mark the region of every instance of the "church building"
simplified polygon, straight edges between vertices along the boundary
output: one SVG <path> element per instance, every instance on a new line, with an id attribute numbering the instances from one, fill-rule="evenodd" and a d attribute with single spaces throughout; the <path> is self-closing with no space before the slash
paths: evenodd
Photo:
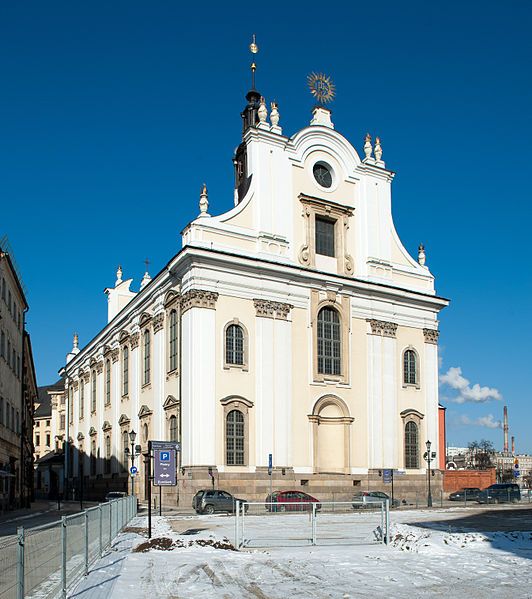
<path id="1" fill-rule="evenodd" d="M 107 288 L 108 323 L 83 349 L 73 346 L 63 370 L 67 408 L 66 429 L 69 488 L 83 487 L 84 496 L 102 497 L 107 490 L 126 490 L 130 484 L 131 431 L 140 454 L 136 461 L 135 492 L 142 498 L 146 495 L 145 462 L 148 440 L 173 440 L 179 442 L 177 487 L 164 489 L 164 503 L 188 506 L 195 491 L 212 485 L 249 499 L 264 501 L 270 487 L 268 468 L 271 454 L 273 490 L 304 490 L 321 499 L 351 499 L 353 492 L 371 489 L 387 490 L 383 470 L 395 468 L 396 497 L 410 497 L 425 492 L 428 474 L 435 490 L 441 488 L 440 456 L 432 453 L 440 447 L 438 388 L 438 314 L 449 302 L 438 295 L 421 245 L 417 260 L 411 257 L 399 239 L 392 220 L 391 189 L 395 173 L 386 167 L 379 138 L 366 137 L 361 155 L 335 128 L 324 102 L 331 97 L 331 80 L 316 74 L 311 83 L 320 104 L 314 108 L 310 123 L 292 135 L 284 135 L 276 102 L 269 105 L 253 85 L 242 113 L 243 135 L 234 156 L 234 207 L 223 215 L 212 215 L 206 186 L 201 191 L 198 216 L 182 230 L 182 247 L 155 277 L 145 274 L 138 292 L 131 290 L 131 282 L 119 267 L 114 286 Z M 424 459 L 427 441 L 431 442 L 432 473 Z"/>

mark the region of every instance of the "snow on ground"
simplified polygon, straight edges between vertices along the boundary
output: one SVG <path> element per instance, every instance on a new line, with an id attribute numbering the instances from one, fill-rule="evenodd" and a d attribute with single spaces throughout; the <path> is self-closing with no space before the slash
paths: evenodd
<path id="1" fill-rule="evenodd" d="M 268 537 L 275 546 L 234 551 L 199 545 L 197 541 L 234 541 L 234 518 L 225 516 L 155 517 L 152 537 L 168 537 L 180 546 L 169 551 L 151 550 L 145 553 L 131 552 L 132 548 L 146 541 L 146 536 L 130 532 L 120 535 L 112 550 L 70 596 L 79 599 L 138 599 L 151 598 L 172 599 L 213 598 L 220 599 L 351 598 L 372 596 L 377 598 L 464 597 L 478 599 L 495 596 L 499 599 L 532 598 L 532 533 L 526 532 L 457 532 L 452 526 L 453 510 L 415 511 L 392 513 L 391 540 L 390 547 L 375 543 L 371 534 L 352 535 L 354 530 L 373 531 L 378 523 L 373 514 L 322 515 L 318 524 L 318 546 L 310 546 L 305 538 L 308 527 L 308 514 L 283 514 L 261 517 L 246 517 L 245 537 L 251 541 Z M 431 528 L 431 521 L 448 519 L 450 523 L 448 531 Z M 130 527 L 146 527 L 144 517 L 134 519 Z M 405 523 L 414 521 L 422 526 Z"/>

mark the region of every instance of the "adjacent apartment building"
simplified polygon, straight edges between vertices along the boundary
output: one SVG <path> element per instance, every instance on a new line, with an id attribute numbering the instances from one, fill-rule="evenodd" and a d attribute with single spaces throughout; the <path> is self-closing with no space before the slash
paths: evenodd
<path id="1" fill-rule="evenodd" d="M 25 314 L 28 309 L 26 298 L 20 279 L 11 256 L 5 247 L 0 247 L 0 511 L 28 505 L 33 497 L 33 417 L 34 403 L 37 393 L 36 378 L 30 338 L 25 329 Z"/>

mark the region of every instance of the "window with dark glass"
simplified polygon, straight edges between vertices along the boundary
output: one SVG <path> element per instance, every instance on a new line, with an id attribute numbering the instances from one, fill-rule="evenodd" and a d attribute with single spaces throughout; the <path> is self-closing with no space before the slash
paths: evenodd
<path id="1" fill-rule="evenodd" d="M 107 435 L 105 441 L 105 472 L 106 474 L 110 474 L 111 470 L 111 440 L 110 435 Z"/>
<path id="2" fill-rule="evenodd" d="M 178 441 L 177 416 L 171 416 L 169 420 L 169 433 L 170 441 Z"/>
<path id="3" fill-rule="evenodd" d="M 412 384 L 416 385 L 418 383 L 417 378 L 417 372 L 416 355 L 415 351 L 411 350 L 406 350 L 404 353 L 404 384 Z"/>
<path id="4" fill-rule="evenodd" d="M 238 410 L 232 410 L 227 414 L 226 423 L 226 461 L 227 465 L 244 465 L 244 415 Z"/>
<path id="5" fill-rule="evenodd" d="M 326 307 L 320 310 L 318 314 L 317 325 L 317 347 L 318 373 L 332 375 L 341 375 L 341 340 L 340 319 L 338 313 L 334 308 Z"/>
<path id="6" fill-rule="evenodd" d="M 79 419 L 83 419 L 84 415 L 84 394 L 85 384 L 83 380 L 80 380 L 80 384 L 79 405 Z"/>
<path id="7" fill-rule="evenodd" d="M 315 223 L 315 250 L 317 254 L 333 257 L 335 256 L 335 221 L 324 217 L 316 216 Z"/>
<path id="8" fill-rule="evenodd" d="M 244 363 L 244 333 L 242 327 L 233 323 L 226 328 L 226 364 L 243 365 Z"/>
<path id="9" fill-rule="evenodd" d="M 144 365 L 143 384 L 149 384 L 150 382 L 150 334 L 148 330 L 144 331 Z"/>
<path id="10" fill-rule="evenodd" d="M 109 359 L 107 359 L 105 365 L 105 374 L 106 378 L 105 391 L 105 401 L 106 405 L 110 404 L 111 400 L 111 364 Z"/>
<path id="11" fill-rule="evenodd" d="M 91 412 L 96 412 L 96 372 L 92 370 L 91 377 Z"/>
<path id="12" fill-rule="evenodd" d="M 96 455 L 96 442 L 94 439 L 91 444 L 90 468 L 90 472 L 93 477 L 96 473 L 97 456 Z"/>
<path id="13" fill-rule="evenodd" d="M 127 345 L 123 347 L 122 356 L 122 395 L 128 395 L 129 371 L 129 349 Z"/>
<path id="14" fill-rule="evenodd" d="M 172 310 L 170 314 L 169 337 L 169 371 L 174 371 L 177 367 L 177 314 L 176 310 Z"/>
<path id="15" fill-rule="evenodd" d="M 413 422 L 411 421 L 406 423 L 405 430 L 405 467 L 409 469 L 415 469 L 419 468 L 419 443 L 418 426 Z"/>
<path id="16" fill-rule="evenodd" d="M 123 464 L 123 471 L 127 471 L 128 467 L 129 449 L 129 438 L 128 431 L 124 430 L 122 434 L 122 438 Z"/>

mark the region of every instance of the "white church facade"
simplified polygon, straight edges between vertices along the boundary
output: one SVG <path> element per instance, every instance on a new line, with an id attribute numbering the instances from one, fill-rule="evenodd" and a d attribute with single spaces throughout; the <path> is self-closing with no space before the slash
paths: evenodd
<path id="1" fill-rule="evenodd" d="M 83 349 L 74 347 L 64 368 L 71 487 L 84 483 L 84 495 L 98 495 L 109 489 L 124 489 L 128 482 L 129 434 L 134 429 L 141 452 L 146 453 L 148 439 L 180 442 L 178 488 L 165 491 L 166 503 L 189 505 L 194 491 L 212 484 L 241 496 L 263 500 L 269 490 L 268 461 L 272 454 L 274 489 L 304 489 L 320 498 L 350 496 L 355 489 L 382 488 L 382 469 L 396 468 L 402 496 L 424 487 L 428 475 L 423 455 L 427 439 L 437 450 L 440 436 L 438 406 L 438 314 L 449 302 L 438 295 L 421 246 L 417 262 L 403 247 L 392 222 L 391 189 L 394 173 L 386 169 L 379 140 L 367 136 L 362 159 L 350 142 L 335 130 L 328 109 L 316 107 L 310 124 L 290 137 L 283 135 L 275 103 L 270 114 L 262 97 L 254 89 L 247 94 L 242 141 L 235 155 L 235 205 L 229 212 L 211 217 L 206 187 L 201 191 L 199 216 L 182 230 L 182 248 L 152 280 L 147 273 L 137 294 L 119 269 L 115 285 L 107 289 L 109 322 Z M 145 495 L 143 458 L 137 460 L 136 492 Z M 439 471 L 432 478 L 437 489 Z"/>

